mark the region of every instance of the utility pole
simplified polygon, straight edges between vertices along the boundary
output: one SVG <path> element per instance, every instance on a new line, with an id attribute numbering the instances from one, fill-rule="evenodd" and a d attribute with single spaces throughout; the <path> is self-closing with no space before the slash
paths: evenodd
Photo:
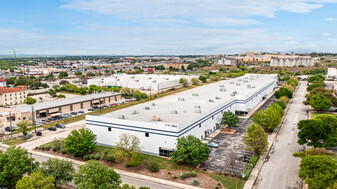
<path id="1" fill-rule="evenodd" d="M 159 84 L 157 85 L 158 91 L 158 100 L 159 98 Z"/>
<path id="2" fill-rule="evenodd" d="M 36 130 L 35 119 L 34 112 L 34 108 L 32 104 L 32 122 L 35 129 L 35 134 L 37 131 Z"/>
<path id="3" fill-rule="evenodd" d="M 15 67 L 17 67 L 16 62 L 16 52 L 17 51 L 13 50 L 14 56 Z"/>
<path id="4" fill-rule="evenodd" d="M 12 137 L 13 130 L 12 125 L 11 112 L 12 111 L 9 111 L 10 127 L 11 129 L 11 139 Z"/>

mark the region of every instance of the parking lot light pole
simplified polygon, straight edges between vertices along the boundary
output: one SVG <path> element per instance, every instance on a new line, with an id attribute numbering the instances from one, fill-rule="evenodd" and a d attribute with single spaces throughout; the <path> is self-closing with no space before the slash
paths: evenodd
<path id="1" fill-rule="evenodd" d="M 235 172 L 236 180 L 236 189 L 238 188 L 237 183 L 237 172 Z M 236 159 L 235 162 L 235 166 L 237 162 L 237 161 Z"/>
<path id="2" fill-rule="evenodd" d="M 11 134 L 11 139 L 12 137 L 13 130 L 12 126 L 11 113 L 11 111 L 9 111 L 9 118 L 10 122 Z"/>
<path id="3" fill-rule="evenodd" d="M 31 172 L 32 170 L 32 153 L 30 152 L 27 153 L 30 155 L 31 168 Z"/>

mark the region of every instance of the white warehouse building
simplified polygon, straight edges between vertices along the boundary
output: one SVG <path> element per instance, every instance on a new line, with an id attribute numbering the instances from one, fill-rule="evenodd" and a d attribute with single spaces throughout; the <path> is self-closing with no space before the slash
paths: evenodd
<path id="1" fill-rule="evenodd" d="M 97 136 L 97 143 L 101 145 L 110 146 L 114 146 L 119 140 L 119 136 L 124 133 L 127 133 L 138 136 L 141 142 L 142 151 L 153 155 L 168 156 L 176 146 L 178 137 L 192 135 L 202 140 L 220 127 L 221 118 L 224 111 L 229 111 L 238 113 L 249 112 L 261 102 L 266 97 L 273 92 L 277 79 L 277 74 L 271 74 L 267 75 L 259 74 L 247 74 L 244 76 L 229 80 L 223 80 L 215 83 L 209 84 L 151 101 L 120 110 L 101 116 L 86 116 L 86 127 L 92 130 Z"/>
<path id="2" fill-rule="evenodd" d="M 115 86 L 131 88 L 135 89 L 150 90 L 155 90 L 171 88 L 180 85 L 179 82 L 180 78 L 186 78 L 189 82 L 191 78 L 196 77 L 197 79 L 197 76 L 182 75 L 165 75 L 147 74 L 149 75 L 143 74 L 132 75 L 124 74 L 115 74 L 114 76 L 110 77 L 106 77 L 93 79 L 89 79 L 88 82 L 88 86 L 92 85 L 93 84 L 100 86 Z"/>

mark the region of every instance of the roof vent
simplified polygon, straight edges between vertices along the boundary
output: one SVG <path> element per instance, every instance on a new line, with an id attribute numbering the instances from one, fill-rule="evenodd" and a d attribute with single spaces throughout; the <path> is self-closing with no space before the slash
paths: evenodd
<path id="1" fill-rule="evenodd" d="M 236 83 L 236 86 L 240 86 L 240 83 Z"/>
<path id="2" fill-rule="evenodd" d="M 220 100 L 222 98 L 220 97 L 216 97 L 214 98 Z"/>
<path id="3" fill-rule="evenodd" d="M 125 116 L 124 115 L 120 115 L 119 114 L 118 119 L 125 119 Z"/>
<path id="4" fill-rule="evenodd" d="M 235 93 L 231 92 L 233 93 L 230 93 L 230 96 L 235 96 Z"/>
<path id="5" fill-rule="evenodd" d="M 226 88 L 220 88 L 220 91 L 225 92 L 226 92 Z"/>
<path id="6" fill-rule="evenodd" d="M 134 79 L 135 77 L 136 76 L 132 76 L 131 79 Z"/>
<path id="7" fill-rule="evenodd" d="M 138 82 L 140 81 L 137 79 L 133 81 Z"/>
<path id="8" fill-rule="evenodd" d="M 169 80 L 169 78 L 164 78 L 165 80 Z"/>
<path id="9" fill-rule="evenodd" d="M 247 88 L 251 88 L 251 85 L 249 84 L 248 83 Z"/>
<path id="10" fill-rule="evenodd" d="M 248 77 L 244 77 L 244 79 L 248 79 Z"/>
<path id="11" fill-rule="evenodd" d="M 254 80 L 254 78 L 252 78 L 249 80 Z"/>
<path id="12" fill-rule="evenodd" d="M 171 114 L 178 114 L 177 110 L 173 110 L 172 109 Z"/>
<path id="13" fill-rule="evenodd" d="M 154 103 L 151 103 L 151 106 L 156 106 L 158 104 Z"/>
<path id="14" fill-rule="evenodd" d="M 200 105 L 195 105 L 194 108 L 196 108 L 200 109 L 201 108 Z"/>
<path id="15" fill-rule="evenodd" d="M 225 87 L 225 85 L 218 85 L 221 87 Z"/>
<path id="16" fill-rule="evenodd" d="M 238 79 L 238 81 L 242 81 L 242 79 Z"/>
<path id="17" fill-rule="evenodd" d="M 214 100 L 213 99 L 209 99 L 209 102 L 214 102 Z"/>
<path id="18" fill-rule="evenodd" d="M 192 93 L 192 96 L 200 96 L 196 93 Z"/>
<path id="19" fill-rule="evenodd" d="M 232 82 L 231 80 L 230 84 L 234 84 L 233 80 Z"/>
<path id="20" fill-rule="evenodd" d="M 150 80 L 153 78 L 151 77 L 147 78 Z"/>
<path id="21" fill-rule="evenodd" d="M 120 79 L 116 79 L 116 81 L 120 81 Z"/>
<path id="22" fill-rule="evenodd" d="M 139 112 L 135 110 L 133 110 L 131 114 L 139 114 Z"/>
<path id="23" fill-rule="evenodd" d="M 183 98 L 178 98 L 178 101 L 185 101 L 185 99 Z"/>
<path id="24" fill-rule="evenodd" d="M 151 107 L 147 106 L 146 105 L 145 110 L 150 110 L 150 108 Z"/>
<path id="25" fill-rule="evenodd" d="M 252 86 L 250 87 L 255 88 L 255 86 Z"/>
<path id="26" fill-rule="evenodd" d="M 234 94 L 238 94 L 238 92 L 237 91 L 233 91 Z"/>
<path id="27" fill-rule="evenodd" d="M 151 81 L 154 83 L 156 83 L 156 80 Z"/>
<path id="28" fill-rule="evenodd" d="M 160 117 L 154 116 L 152 117 L 152 121 L 161 121 Z"/>
<path id="29" fill-rule="evenodd" d="M 195 113 L 199 113 L 200 115 L 201 111 L 202 110 L 194 110 Z"/>
<path id="30" fill-rule="evenodd" d="M 248 80 L 243 80 L 244 83 L 248 83 Z"/>

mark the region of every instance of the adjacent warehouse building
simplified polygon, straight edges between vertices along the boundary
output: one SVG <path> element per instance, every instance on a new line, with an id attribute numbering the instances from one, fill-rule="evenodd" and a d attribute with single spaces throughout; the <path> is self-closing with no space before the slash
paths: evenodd
<path id="1" fill-rule="evenodd" d="M 194 77 L 198 77 L 196 76 L 180 75 L 159 75 L 151 74 L 147 75 L 143 74 L 136 75 L 120 74 L 116 74 L 112 77 L 108 77 L 93 79 L 89 79 L 88 82 L 88 86 L 89 86 L 93 84 L 100 86 L 114 86 L 131 88 L 135 89 L 150 90 L 158 90 L 170 88 L 180 85 L 179 82 L 180 78 L 185 78 L 189 80 Z"/>
<path id="2" fill-rule="evenodd" d="M 31 119 L 31 113 L 34 112 L 35 118 L 39 118 L 48 117 L 54 116 L 66 113 L 77 112 L 81 110 L 85 110 L 94 106 L 114 103 L 120 101 L 122 98 L 120 93 L 108 92 L 99 93 L 95 94 L 80 96 L 69 98 L 50 101 L 39 103 L 32 105 L 24 105 L 18 106 L 12 110 L 6 108 L 6 112 L 11 111 L 16 113 L 17 120 Z"/>
<path id="3" fill-rule="evenodd" d="M 235 79 L 225 80 L 199 87 L 155 100 L 110 113 L 103 116 L 86 116 L 86 126 L 96 134 L 98 143 L 102 145 L 113 146 L 119 141 L 119 136 L 124 133 L 128 133 L 139 137 L 143 152 L 163 156 L 169 156 L 176 145 L 177 139 L 179 137 L 190 135 L 203 139 L 219 128 L 223 112 L 228 111 L 239 113 L 248 113 L 273 91 L 277 80 L 277 74 L 268 75 L 246 74 L 246 75 Z"/>

